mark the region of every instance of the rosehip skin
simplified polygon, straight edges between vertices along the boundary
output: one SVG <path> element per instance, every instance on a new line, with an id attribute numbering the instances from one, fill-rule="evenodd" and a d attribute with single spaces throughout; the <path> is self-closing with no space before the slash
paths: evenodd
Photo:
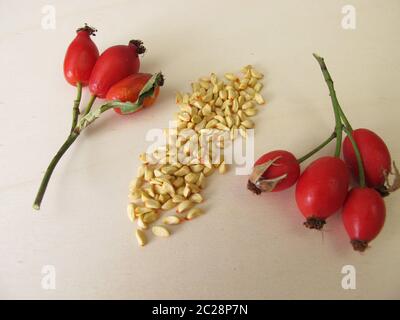
<path id="1" fill-rule="evenodd" d="M 133 40 L 127 45 L 118 45 L 110 47 L 101 54 L 94 67 L 89 82 L 89 88 L 92 95 L 100 98 L 104 98 L 111 87 L 113 85 L 119 81 L 130 75 L 138 72 L 140 67 L 140 62 L 138 54 L 143 53 L 145 50 L 140 41 Z"/>
<path id="2" fill-rule="evenodd" d="M 262 176 L 265 179 L 272 179 L 277 178 L 287 173 L 287 177 L 280 181 L 271 192 L 276 192 L 284 190 L 289 188 L 295 184 L 300 174 L 300 167 L 298 162 L 295 156 L 291 153 L 287 151 L 283 150 L 276 150 L 265 154 L 258 159 L 253 166 L 256 166 L 278 158 L 264 173 Z"/>
<path id="3" fill-rule="evenodd" d="M 68 47 L 64 60 L 64 64 L 63 66 L 65 79 L 72 85 L 76 86 L 79 81 L 83 87 L 88 84 L 91 73 L 96 62 L 99 56 L 99 52 L 97 47 L 90 37 L 95 31 L 94 29 L 83 27 L 85 28 L 78 29 L 77 34 L 75 38 Z"/>
<path id="4" fill-rule="evenodd" d="M 343 208 L 342 219 L 346 230 L 351 240 L 354 250 L 359 251 L 363 251 L 368 247 L 368 243 L 376 237 L 383 227 L 385 221 L 386 211 L 384 201 L 378 192 L 371 188 L 354 188 L 349 193 Z"/>
<path id="5" fill-rule="evenodd" d="M 298 180 L 295 193 L 297 205 L 301 212 L 307 219 L 305 226 L 312 229 L 321 229 L 325 223 L 325 220 L 339 210 L 346 198 L 349 182 L 349 172 L 344 162 L 340 159 L 336 157 L 331 157 L 327 156 L 318 159 L 314 161 L 307 167 Z"/>
<path id="6" fill-rule="evenodd" d="M 376 134 L 370 130 L 362 128 L 353 131 L 353 136 L 359 148 L 363 162 L 367 187 L 378 188 L 384 185 L 385 181 L 385 177 L 384 174 L 390 172 L 391 168 L 391 157 L 388 149 L 384 141 Z M 358 169 L 357 160 L 350 139 L 346 137 L 343 144 L 343 151 L 345 162 L 349 167 L 354 177 L 358 180 Z"/>
<path id="7" fill-rule="evenodd" d="M 127 77 L 113 85 L 107 93 L 106 98 L 108 100 L 118 100 L 122 102 L 130 102 L 134 103 L 138 98 L 140 92 L 148 81 L 152 76 L 152 74 L 142 73 L 137 73 Z M 156 100 L 159 94 L 160 89 L 161 88 L 157 87 L 154 92 L 154 97 L 146 97 L 143 102 L 143 108 L 148 107 L 152 105 Z M 119 114 L 124 115 L 119 108 L 112 109 Z M 143 110 L 142 108 L 137 111 Z"/>

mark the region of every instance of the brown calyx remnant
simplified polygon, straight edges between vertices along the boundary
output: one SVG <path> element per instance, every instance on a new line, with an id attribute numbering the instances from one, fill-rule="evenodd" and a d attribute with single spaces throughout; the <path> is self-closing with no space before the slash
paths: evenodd
<path id="1" fill-rule="evenodd" d="M 248 190 L 249 190 L 258 195 L 261 194 L 262 191 L 252 182 L 249 179 L 247 185 Z"/>
<path id="2" fill-rule="evenodd" d="M 143 45 L 143 41 L 139 40 L 130 40 L 129 43 L 129 45 L 133 45 L 137 48 L 136 49 L 137 54 L 141 54 L 145 53 L 146 49 Z"/>
<path id="3" fill-rule="evenodd" d="M 90 27 L 86 22 L 84 26 L 85 27 L 78 28 L 76 32 L 79 33 L 77 32 L 83 31 L 88 32 L 89 35 L 91 35 L 95 36 L 97 34 L 95 34 L 98 30 L 92 27 Z"/>
<path id="4" fill-rule="evenodd" d="M 310 217 L 308 218 L 307 219 L 305 223 L 304 221 L 304 226 L 305 226 L 310 229 L 312 229 L 321 230 L 326 223 L 327 222 L 323 219 L 314 217 Z"/>
<path id="5" fill-rule="evenodd" d="M 366 241 L 353 239 L 349 242 L 352 244 L 353 248 L 355 251 L 364 252 L 368 247 L 368 242 Z"/>

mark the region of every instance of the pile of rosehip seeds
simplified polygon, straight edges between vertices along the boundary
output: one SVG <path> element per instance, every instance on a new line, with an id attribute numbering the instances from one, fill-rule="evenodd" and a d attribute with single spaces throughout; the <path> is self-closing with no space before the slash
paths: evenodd
<path id="1" fill-rule="evenodd" d="M 362 252 L 369 247 L 369 242 L 378 235 L 384 224 L 386 213 L 385 205 L 383 198 L 400 187 L 400 174 L 391 158 L 388 148 L 382 139 L 371 130 L 362 128 L 353 130 L 337 99 L 332 79 L 322 57 L 313 54 L 319 64 L 330 93 L 336 123 L 334 132 L 320 145 L 298 160 L 292 153 L 282 150 L 273 151 L 265 154 L 256 161 L 251 175 L 248 182 L 248 189 L 257 194 L 264 192 L 275 192 L 284 190 L 296 184 L 295 195 L 297 206 L 306 219 L 304 224 L 307 228 L 321 230 L 326 222 L 327 218 L 333 215 L 342 208 L 342 220 L 354 250 Z M 318 152 L 333 140 L 336 140 L 335 156 L 324 156 L 315 160 L 300 174 L 300 164 Z M 349 191 L 351 173 L 356 181 Z M 344 161 L 339 157 L 343 149 Z M 343 142 L 343 132 L 346 136 Z"/>

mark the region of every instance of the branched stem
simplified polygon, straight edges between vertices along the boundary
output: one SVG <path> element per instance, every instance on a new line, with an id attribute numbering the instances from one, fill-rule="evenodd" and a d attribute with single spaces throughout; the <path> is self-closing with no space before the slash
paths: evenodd
<path id="1" fill-rule="evenodd" d="M 83 115 L 84 116 L 85 116 L 90 112 L 93 105 L 96 99 L 96 96 L 95 95 L 91 95 L 90 99 L 88 103 L 85 111 Z"/>
<path id="2" fill-rule="evenodd" d="M 340 157 L 341 148 L 342 142 L 342 133 L 343 127 L 341 119 L 341 108 L 337 98 L 336 93 L 334 88 L 334 84 L 326 65 L 323 58 L 318 55 L 314 53 L 313 55 L 318 62 L 329 90 L 335 116 L 335 120 L 336 126 L 335 125 L 336 139 L 336 143 L 335 156 Z"/>
<path id="3" fill-rule="evenodd" d="M 360 187 L 365 187 L 366 185 L 365 176 L 365 172 L 364 168 L 361 154 L 358 146 L 355 140 L 351 131 L 346 127 L 344 127 L 344 131 L 345 131 L 353 147 L 354 151 L 357 161 L 358 169 L 359 181 Z"/>
<path id="4" fill-rule="evenodd" d="M 79 81 L 77 84 L 77 96 L 75 100 L 74 99 L 73 113 L 73 117 L 71 129 L 71 133 L 73 131 L 77 123 L 80 112 L 79 108 L 81 100 L 82 92 L 82 85 Z"/>
<path id="5" fill-rule="evenodd" d="M 79 136 L 82 131 L 96 120 L 103 113 L 112 108 L 120 108 L 123 113 L 132 113 L 142 108 L 143 104 L 145 98 L 150 96 L 153 97 L 155 93 L 156 88 L 163 85 L 164 79 L 160 72 L 153 75 L 146 83 L 140 92 L 138 98 L 135 102 L 129 102 L 111 101 L 104 104 L 96 110 L 91 111 L 91 108 L 96 98 L 95 96 L 92 96 L 89 102 L 86 110 L 83 116 L 78 120 L 76 117 L 76 125 L 74 126 L 72 131 L 64 143 L 53 158 L 47 168 L 38 190 L 33 206 L 34 209 L 39 210 L 45 192 L 52 174 L 56 166 L 64 154 Z"/>
<path id="6" fill-rule="evenodd" d="M 322 149 L 327 145 L 334 139 L 336 138 L 336 132 L 333 132 L 326 140 L 314 149 L 302 157 L 297 160 L 300 163 L 304 162 L 306 160 Z"/>

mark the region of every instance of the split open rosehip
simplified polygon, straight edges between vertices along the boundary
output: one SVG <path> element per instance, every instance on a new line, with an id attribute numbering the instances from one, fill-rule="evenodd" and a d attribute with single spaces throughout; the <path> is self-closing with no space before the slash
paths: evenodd
<path id="1" fill-rule="evenodd" d="M 260 194 L 262 192 L 275 192 L 284 190 L 289 188 L 295 184 L 300 174 L 300 167 L 298 161 L 292 153 L 282 150 L 276 150 L 265 154 L 262 156 L 255 162 L 253 171 L 248 181 L 248 189 L 256 194 Z"/>

